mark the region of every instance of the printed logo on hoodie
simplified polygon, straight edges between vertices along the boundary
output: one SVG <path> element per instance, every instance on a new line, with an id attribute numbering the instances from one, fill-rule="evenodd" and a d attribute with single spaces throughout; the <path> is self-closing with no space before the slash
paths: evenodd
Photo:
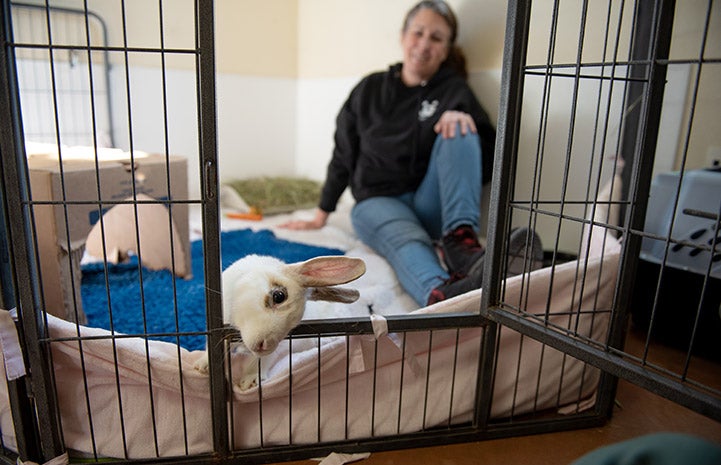
<path id="1" fill-rule="evenodd" d="M 418 113 L 418 118 L 420 122 L 424 121 L 433 116 L 435 113 L 439 104 L 438 100 L 433 100 L 431 103 L 426 100 L 421 102 L 421 107 Z"/>

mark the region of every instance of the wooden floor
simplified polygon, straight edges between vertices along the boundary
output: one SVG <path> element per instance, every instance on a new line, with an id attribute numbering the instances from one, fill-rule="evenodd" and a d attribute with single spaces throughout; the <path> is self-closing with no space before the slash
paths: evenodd
<path id="1" fill-rule="evenodd" d="M 497 464 L 510 465 L 534 464 L 539 465 L 565 465 L 597 447 L 656 432 L 675 432 L 691 434 L 721 444 L 721 423 L 715 421 L 687 409 L 625 381 L 620 381 L 617 396 L 617 405 L 612 419 L 602 427 L 582 430 L 519 437 L 437 447 L 431 447 L 374 453 L 367 459 L 357 463 L 364 465 L 491 465 Z M 700 359 L 691 365 L 693 379 L 701 378 L 706 385 L 721 389 L 721 365 Z M 677 351 L 661 346 L 653 346 L 650 353 L 656 362 L 674 370 L 683 358 Z M 644 342 L 640 336 L 632 333 L 627 344 L 627 352 L 635 354 L 642 350 Z M 317 463 L 309 461 L 289 462 L 294 465 Z"/>

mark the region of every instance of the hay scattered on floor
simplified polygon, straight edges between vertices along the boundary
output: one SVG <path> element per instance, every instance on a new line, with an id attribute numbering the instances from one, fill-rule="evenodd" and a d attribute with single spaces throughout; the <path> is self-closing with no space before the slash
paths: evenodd
<path id="1" fill-rule="evenodd" d="M 254 178 L 226 181 L 224 184 L 233 188 L 249 206 L 258 208 L 263 214 L 270 214 L 290 212 L 298 209 L 311 208 L 318 205 L 320 196 L 321 186 L 319 182 L 308 179 L 289 177 L 260 177 Z"/>

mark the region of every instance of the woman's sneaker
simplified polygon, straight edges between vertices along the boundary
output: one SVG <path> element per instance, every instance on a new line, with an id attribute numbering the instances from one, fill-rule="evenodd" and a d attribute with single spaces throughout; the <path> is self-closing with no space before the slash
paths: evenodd
<path id="1" fill-rule="evenodd" d="M 465 293 L 480 288 L 482 284 L 484 260 L 482 255 L 478 261 L 472 264 L 467 275 L 456 273 L 452 273 L 450 277 L 442 284 L 436 288 L 432 290 L 426 305 L 430 305 Z"/>
<path id="2" fill-rule="evenodd" d="M 470 268 L 480 260 L 484 256 L 485 252 L 483 247 L 479 242 L 477 235 L 471 226 L 463 225 L 446 234 L 441 240 L 441 253 L 447 268 L 451 274 L 456 273 L 463 275 L 468 275 Z"/>
<path id="3" fill-rule="evenodd" d="M 509 277 L 537 270 L 543 267 L 543 262 L 544 254 L 541 240 L 537 233 L 531 229 L 523 227 L 512 230 L 509 237 L 506 274 L 506 277 Z"/>

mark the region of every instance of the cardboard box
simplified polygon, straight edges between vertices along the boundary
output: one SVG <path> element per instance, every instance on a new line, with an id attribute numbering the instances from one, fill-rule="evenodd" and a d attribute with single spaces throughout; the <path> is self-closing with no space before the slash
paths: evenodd
<path id="1" fill-rule="evenodd" d="M 175 257 L 176 273 L 180 276 L 190 277 L 190 256 L 188 204 L 175 202 L 188 200 L 187 159 L 178 156 L 144 155 L 135 157 L 133 170 L 128 155 L 101 158 L 97 166 L 94 158 L 72 157 L 71 149 L 63 152 L 62 170 L 56 156 L 35 154 L 28 157 L 34 220 L 42 278 L 42 287 L 46 309 L 49 313 L 72 321 L 85 322 L 80 291 L 81 280 L 80 263 L 84 252 L 86 238 L 101 216 L 117 204 L 143 193 L 153 199 L 170 202 L 172 220 L 181 243 L 175 247 L 183 253 Z M 170 227 L 164 230 L 146 231 L 139 229 L 142 244 L 146 236 L 155 236 L 155 240 L 169 241 Z"/>

